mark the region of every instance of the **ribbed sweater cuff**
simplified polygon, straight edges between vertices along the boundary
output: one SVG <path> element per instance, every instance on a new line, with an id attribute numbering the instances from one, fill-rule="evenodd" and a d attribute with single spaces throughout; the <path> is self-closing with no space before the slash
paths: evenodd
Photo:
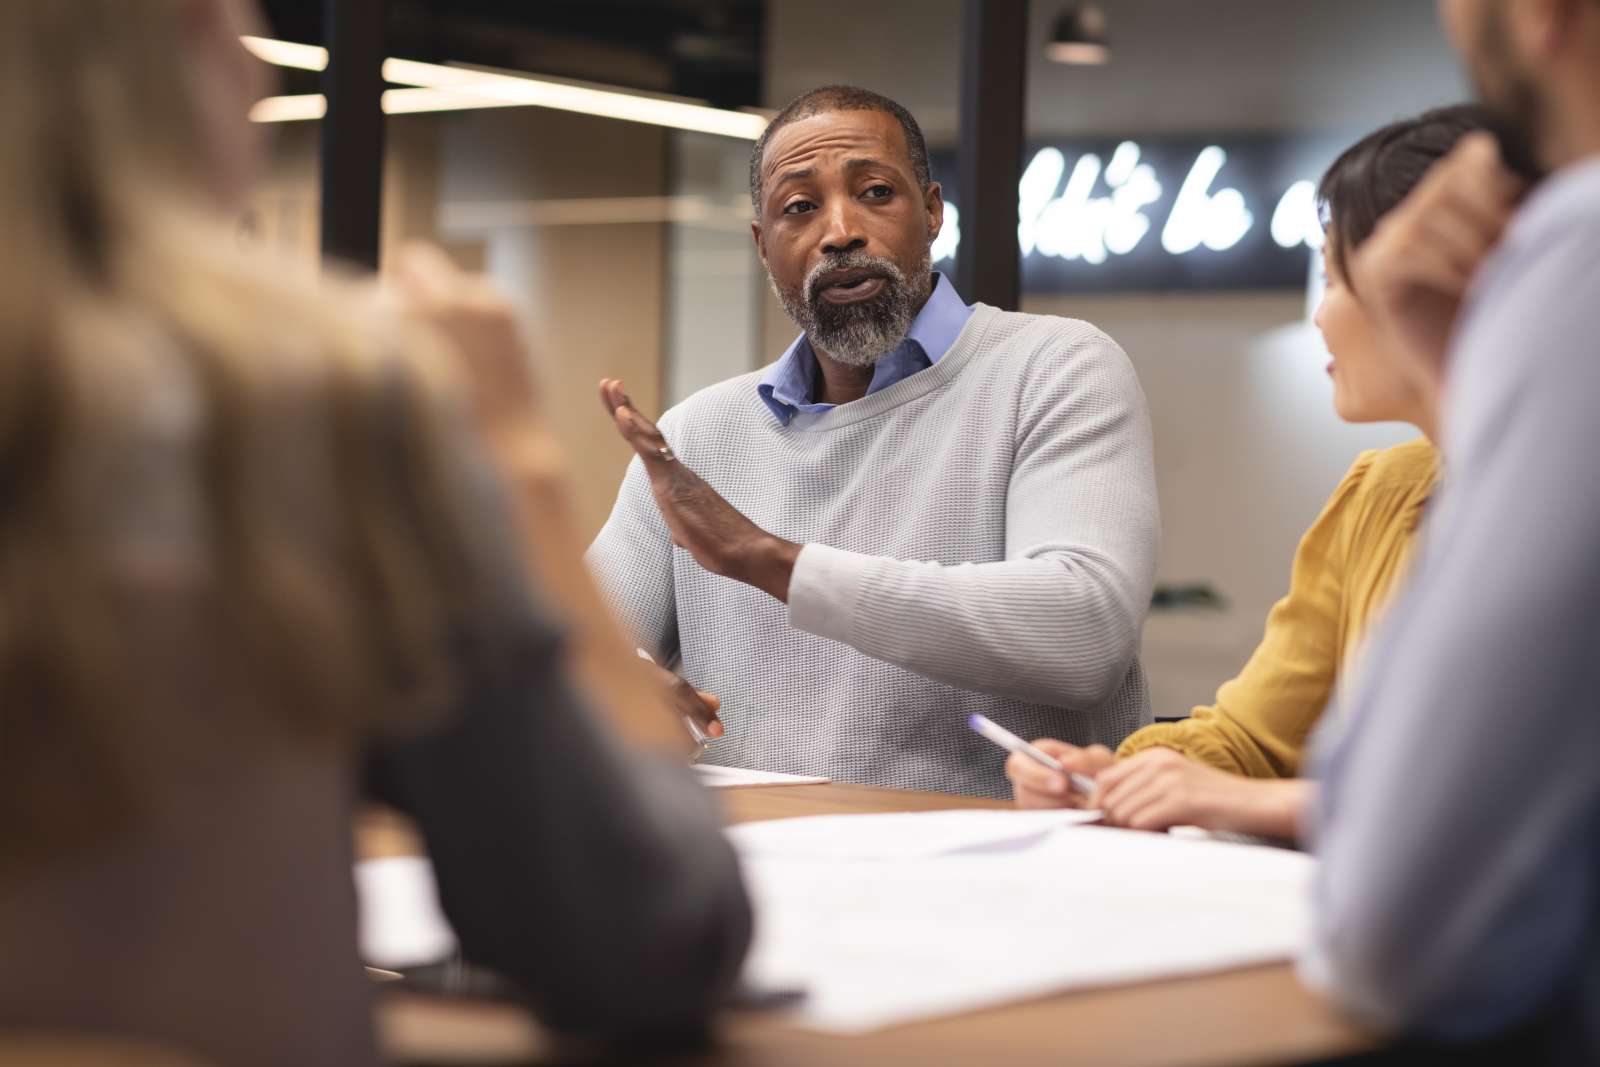
<path id="1" fill-rule="evenodd" d="M 790 624 L 797 629 L 822 637 L 848 643 L 859 599 L 875 557 L 812 543 L 805 545 L 798 556 L 791 578 L 788 602 Z"/>

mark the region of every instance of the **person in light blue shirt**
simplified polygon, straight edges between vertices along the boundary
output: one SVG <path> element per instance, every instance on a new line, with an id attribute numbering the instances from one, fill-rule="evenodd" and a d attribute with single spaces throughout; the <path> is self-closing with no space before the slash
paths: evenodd
<path id="1" fill-rule="evenodd" d="M 1500 146 L 1478 134 L 1438 166 L 1354 259 L 1353 281 L 1389 343 L 1408 358 L 1420 383 L 1444 389 L 1443 446 L 1448 471 L 1407 589 L 1372 639 L 1343 713 L 1318 744 L 1322 797 L 1314 834 L 1321 859 L 1314 900 L 1314 942 L 1301 973 L 1351 1011 L 1383 1028 L 1459 1043 L 1522 1032 L 1503 1062 L 1600 1063 L 1600 428 L 1600 4 L 1592 0 L 1446 0 L 1441 11 L 1489 106 L 1504 124 Z M 1552 171 L 1501 230 L 1522 189 L 1500 160 L 1516 168 Z"/>
<path id="2" fill-rule="evenodd" d="M 964 302 L 947 278 L 935 272 L 933 289 L 926 303 L 916 315 L 905 338 L 874 364 L 865 395 L 871 395 L 937 363 L 951 349 L 975 309 Z M 802 333 L 767 371 L 757 385 L 758 396 L 785 426 L 798 414 L 819 414 L 831 410 L 838 405 L 818 401 L 817 377 L 821 369 L 806 334 Z"/>

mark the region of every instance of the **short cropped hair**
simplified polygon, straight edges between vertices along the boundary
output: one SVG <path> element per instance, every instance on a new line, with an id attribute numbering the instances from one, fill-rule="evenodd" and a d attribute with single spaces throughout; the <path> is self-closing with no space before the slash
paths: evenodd
<path id="1" fill-rule="evenodd" d="M 827 85 L 808 91 L 787 104 L 767 126 L 755 143 L 751 158 L 749 176 L 751 201 L 756 214 L 760 216 L 762 195 L 762 170 L 765 150 L 771 138 L 778 130 L 791 123 L 829 112 L 872 110 L 884 112 L 896 119 L 904 134 L 913 170 L 924 192 L 932 182 L 925 139 L 916 120 L 902 105 L 878 93 L 862 88 L 844 85 Z"/>
<path id="2" fill-rule="evenodd" d="M 1372 235 L 1382 217 L 1402 203 L 1431 167 L 1452 150 L 1463 137 L 1472 132 L 1492 128 L 1492 118 L 1484 108 L 1474 103 L 1434 109 L 1378 129 L 1345 150 L 1331 165 L 1322 178 L 1317 195 L 1319 212 L 1327 229 L 1327 249 L 1341 278 L 1348 283 L 1348 258 Z"/>

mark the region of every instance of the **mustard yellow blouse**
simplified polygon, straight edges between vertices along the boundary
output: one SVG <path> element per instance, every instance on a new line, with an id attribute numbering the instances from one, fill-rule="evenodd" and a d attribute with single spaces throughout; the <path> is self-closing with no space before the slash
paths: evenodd
<path id="1" fill-rule="evenodd" d="M 1253 778 L 1292 777 L 1298 773 L 1307 738 L 1328 701 L 1343 666 L 1402 575 L 1416 529 L 1440 471 L 1437 452 L 1425 439 L 1360 455 L 1298 546 L 1288 594 L 1271 609 L 1263 639 L 1239 675 L 1219 688 L 1214 705 L 1195 708 L 1187 721 L 1151 725 L 1132 734 L 1117 752 L 1123 758 L 1152 747 L 1166 747 L 1223 770 Z"/>

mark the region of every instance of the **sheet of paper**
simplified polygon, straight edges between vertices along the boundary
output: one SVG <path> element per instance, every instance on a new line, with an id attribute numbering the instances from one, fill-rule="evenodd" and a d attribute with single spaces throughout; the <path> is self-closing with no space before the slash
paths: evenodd
<path id="1" fill-rule="evenodd" d="M 987 850 L 868 860 L 863 853 L 883 842 L 882 816 L 846 816 L 833 819 L 832 834 L 854 839 L 828 856 L 816 841 L 792 836 L 791 820 L 738 827 L 732 831 L 756 908 L 756 937 L 745 979 L 758 987 L 804 986 L 809 996 L 792 1014 L 797 1025 L 828 1032 L 853 1033 L 1073 989 L 1207 972 L 1292 958 L 1307 939 L 1311 857 L 1295 852 L 1079 825 L 1013 839 Z M 902 817 L 901 831 L 928 843 L 954 839 L 946 813 Z M 910 819 L 934 824 L 928 832 L 913 830 Z M 847 819 L 863 820 L 859 834 L 844 824 Z"/>
<path id="2" fill-rule="evenodd" d="M 439 962 L 451 956 L 458 941 L 440 906 L 430 861 L 417 857 L 395 857 L 356 863 L 354 875 L 359 904 L 359 950 L 364 962 L 377 967 L 399 968 Z"/>
<path id="3" fill-rule="evenodd" d="M 720 766 L 708 764 L 694 764 L 692 769 L 703 785 L 713 788 L 725 788 L 749 786 L 797 785 L 826 783 L 830 780 L 826 777 L 806 776 Z"/>
<path id="4" fill-rule="evenodd" d="M 743 857 L 766 856 L 788 859 L 849 860 L 868 862 L 891 862 L 978 850 L 1006 848 L 1046 836 L 1063 827 L 1099 820 L 1099 811 L 1020 811 L 1016 810 L 966 811 L 908 814 L 830 815 L 747 823 L 729 828 L 726 833 Z"/>

